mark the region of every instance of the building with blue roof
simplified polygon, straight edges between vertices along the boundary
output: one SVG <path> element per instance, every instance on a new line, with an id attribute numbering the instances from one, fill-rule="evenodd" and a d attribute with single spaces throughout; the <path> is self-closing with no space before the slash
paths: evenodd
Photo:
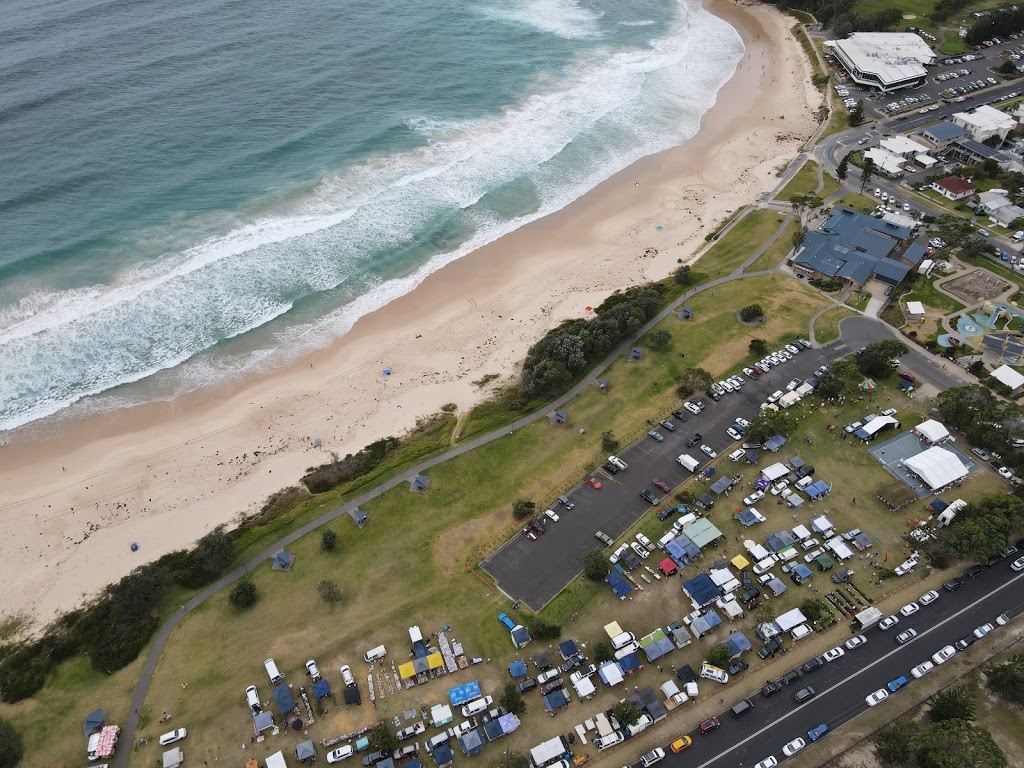
<path id="1" fill-rule="evenodd" d="M 910 262 L 913 266 L 919 266 L 926 253 L 926 248 L 921 244 L 917 242 L 912 242 L 904 253 L 902 258 L 906 261 Z"/>
<path id="2" fill-rule="evenodd" d="M 894 286 L 903 280 L 910 270 L 911 264 L 902 260 L 902 256 L 897 254 L 913 233 L 910 228 L 862 214 L 837 205 L 825 221 L 815 230 L 807 232 L 803 243 L 790 262 L 797 270 L 814 277 L 845 280 L 860 288 L 873 277 Z"/>
<path id="3" fill-rule="evenodd" d="M 967 133 L 963 128 L 950 121 L 944 121 L 928 127 L 922 130 L 920 135 L 935 147 L 936 150 L 942 151 L 951 144 L 959 140 L 967 138 Z"/>

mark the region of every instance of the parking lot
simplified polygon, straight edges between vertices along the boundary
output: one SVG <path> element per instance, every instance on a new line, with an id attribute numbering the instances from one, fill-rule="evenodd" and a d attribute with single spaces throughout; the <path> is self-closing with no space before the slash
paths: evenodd
<path id="1" fill-rule="evenodd" d="M 628 465 L 628 469 L 612 476 L 600 468 L 593 474 L 603 486 L 599 491 L 582 482 L 567 495 L 575 507 L 569 511 L 552 499 L 542 510 L 552 508 L 561 519 L 546 525 L 546 532 L 532 541 L 522 534 L 515 536 L 481 565 L 505 593 L 538 612 L 582 570 L 583 553 L 601 544 L 594 535 L 599 530 L 616 539 L 653 507 L 640 497 L 642 491 L 652 491 L 659 499 L 664 495 L 652 485 L 652 480 L 661 480 L 675 490 L 717 460 L 721 472 L 732 475 L 747 465 L 733 464 L 724 458 L 736 442 L 725 433 L 738 416 L 752 420 L 763 402 L 776 390 L 785 390 L 789 380 L 810 378 L 818 367 L 826 365 L 850 350 L 835 342 L 798 353 L 791 361 L 772 369 L 757 381 L 750 380 L 737 392 L 725 395 L 718 403 L 703 395 L 707 408 L 697 416 L 686 412 L 686 423 L 665 414 L 676 426 L 675 432 L 653 425 L 665 439 L 659 443 L 647 436 L 617 453 Z M 675 459 L 685 452 L 701 463 L 692 475 Z M 699 450 L 704 443 L 720 454 L 714 461 Z M 686 444 L 698 432 L 702 437 L 692 448 Z"/>
<path id="2" fill-rule="evenodd" d="M 869 453 L 881 463 L 889 472 L 914 490 L 918 497 L 925 497 L 933 492 L 916 477 L 902 465 L 906 460 L 928 449 L 929 445 L 921 440 L 912 432 L 906 432 L 869 448 Z M 941 447 L 955 454 L 963 463 L 969 472 L 975 472 L 980 465 L 954 444 L 948 441 Z"/>

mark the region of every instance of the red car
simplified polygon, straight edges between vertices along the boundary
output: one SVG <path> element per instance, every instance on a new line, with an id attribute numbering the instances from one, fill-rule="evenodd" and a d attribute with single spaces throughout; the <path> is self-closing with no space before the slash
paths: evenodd
<path id="1" fill-rule="evenodd" d="M 598 490 L 602 488 L 602 483 L 592 476 L 586 479 L 585 482 L 593 488 Z"/>
<path id="2" fill-rule="evenodd" d="M 720 722 L 717 717 L 712 717 L 700 723 L 699 730 L 701 734 L 705 734 L 720 727 Z"/>
<path id="3" fill-rule="evenodd" d="M 660 480 L 654 479 L 656 480 L 652 480 L 652 485 L 654 486 L 664 493 L 670 493 L 671 489 L 666 483 Z"/>

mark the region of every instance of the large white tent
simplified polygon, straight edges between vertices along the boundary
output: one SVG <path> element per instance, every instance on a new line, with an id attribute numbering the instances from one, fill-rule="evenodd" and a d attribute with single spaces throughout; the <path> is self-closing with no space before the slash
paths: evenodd
<path id="1" fill-rule="evenodd" d="M 918 425 L 914 430 L 918 437 L 933 446 L 950 438 L 950 433 L 944 425 L 934 419 L 930 419 Z"/>
<path id="2" fill-rule="evenodd" d="M 933 490 L 945 487 L 967 476 L 968 470 L 958 457 L 951 452 L 940 447 L 933 447 L 905 461 L 904 466 L 915 474 Z"/>

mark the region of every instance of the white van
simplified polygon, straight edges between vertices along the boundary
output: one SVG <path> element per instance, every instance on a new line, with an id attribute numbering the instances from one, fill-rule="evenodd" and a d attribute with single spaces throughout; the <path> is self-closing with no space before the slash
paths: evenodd
<path id="1" fill-rule="evenodd" d="M 450 737 L 446 731 L 444 731 L 439 734 L 434 736 L 427 741 L 425 746 L 426 750 L 431 752 L 441 745 L 448 743 Z"/>
<path id="2" fill-rule="evenodd" d="M 340 667 L 340 673 L 346 687 L 353 687 L 357 684 L 349 665 L 344 665 Z"/>
<path id="3" fill-rule="evenodd" d="M 275 662 L 272 658 L 268 658 L 264 663 L 265 669 L 272 684 L 280 683 L 286 677 L 280 673 Z"/>
<path id="4" fill-rule="evenodd" d="M 636 639 L 634 634 L 630 632 L 624 632 L 612 638 L 611 639 L 611 644 L 614 650 L 620 649 L 636 641 Z"/>
<path id="5" fill-rule="evenodd" d="M 615 661 L 620 661 L 631 654 L 639 650 L 640 646 L 636 641 L 633 641 L 615 651 L 614 655 Z"/>
<path id="6" fill-rule="evenodd" d="M 628 468 L 628 464 L 615 455 L 608 456 L 608 462 L 616 467 L 621 470 L 625 470 Z"/>
<path id="7" fill-rule="evenodd" d="M 797 557 L 798 553 L 795 547 L 790 546 L 776 553 L 776 557 L 782 562 L 789 562 Z"/>
<path id="8" fill-rule="evenodd" d="M 367 663 L 371 663 L 382 658 L 387 654 L 386 648 L 384 645 L 380 645 L 367 651 L 364 655 L 364 659 Z"/>
<path id="9" fill-rule="evenodd" d="M 462 707 L 461 711 L 463 716 L 468 718 L 485 712 L 493 702 L 492 696 L 487 696 L 472 701 Z"/>
<path id="10" fill-rule="evenodd" d="M 624 741 L 625 737 L 621 731 L 615 731 L 605 736 L 598 737 L 595 742 L 600 752 L 601 751 L 614 746 Z"/>
<path id="11" fill-rule="evenodd" d="M 254 716 L 260 713 L 262 709 L 262 705 L 256 687 L 254 686 L 250 686 L 246 688 L 246 699 L 251 711 Z"/>
<path id="12" fill-rule="evenodd" d="M 725 670 L 705 662 L 701 665 L 700 676 L 703 678 L 715 681 L 723 684 L 727 684 L 729 680 L 729 675 Z"/>
<path id="13" fill-rule="evenodd" d="M 813 483 L 814 479 L 810 476 L 799 479 L 794 486 L 799 490 L 803 490 Z"/>
<path id="14" fill-rule="evenodd" d="M 677 457 L 677 462 L 692 473 L 700 466 L 700 462 L 687 454 L 682 454 Z"/>

